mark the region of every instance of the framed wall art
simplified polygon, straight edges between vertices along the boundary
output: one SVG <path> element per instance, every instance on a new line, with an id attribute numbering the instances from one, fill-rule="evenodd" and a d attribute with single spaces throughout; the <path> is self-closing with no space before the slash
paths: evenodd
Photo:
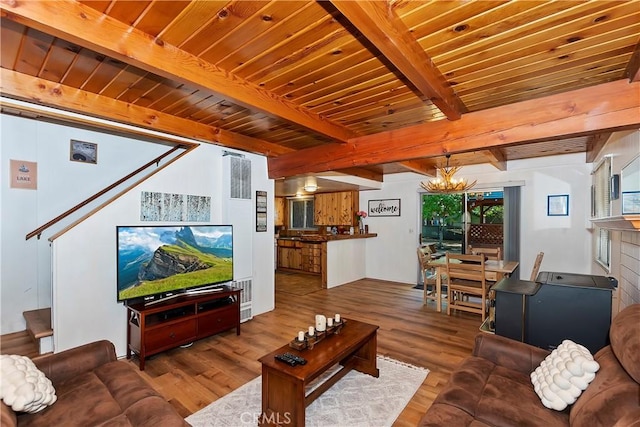
<path id="1" fill-rule="evenodd" d="M 97 164 L 97 144 L 93 143 L 75 140 L 71 139 L 70 142 L 70 160 L 73 161 L 93 164 Z"/>
<path id="2" fill-rule="evenodd" d="M 267 191 L 256 191 L 256 232 L 267 232 Z"/>
<path id="3" fill-rule="evenodd" d="M 547 216 L 569 216 L 569 195 L 548 195 L 547 208 Z"/>
<path id="4" fill-rule="evenodd" d="M 622 215 L 636 214 L 640 214 L 640 191 L 631 191 L 627 192 L 622 192 Z"/>
<path id="5" fill-rule="evenodd" d="M 10 159 L 10 188 L 24 189 L 37 190 L 37 163 L 28 161 Z"/>

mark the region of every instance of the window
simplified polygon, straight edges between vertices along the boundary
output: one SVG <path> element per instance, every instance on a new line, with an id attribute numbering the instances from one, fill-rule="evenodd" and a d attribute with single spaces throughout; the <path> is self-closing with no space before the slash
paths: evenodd
<path id="1" fill-rule="evenodd" d="M 299 230 L 308 229 L 315 229 L 314 224 L 314 198 L 299 199 L 297 198 L 289 200 L 290 224 L 290 228 Z"/>
<path id="2" fill-rule="evenodd" d="M 610 190 L 611 174 L 611 158 L 606 156 L 596 168 L 594 172 L 593 208 L 594 218 L 600 218 L 611 216 Z M 610 233 L 608 229 L 596 227 L 596 261 L 608 268 L 610 264 Z"/>

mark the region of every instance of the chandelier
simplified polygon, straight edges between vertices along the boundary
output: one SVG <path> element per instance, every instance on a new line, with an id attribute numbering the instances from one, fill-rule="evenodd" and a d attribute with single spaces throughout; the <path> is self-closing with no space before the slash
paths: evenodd
<path id="1" fill-rule="evenodd" d="M 428 182 L 421 182 L 421 187 L 431 193 L 448 193 L 463 192 L 469 190 L 475 185 L 477 181 L 474 181 L 468 185 L 466 179 L 458 179 L 454 178 L 455 173 L 461 168 L 459 166 L 449 167 L 450 154 L 446 154 L 447 162 L 446 167 L 442 168 L 438 168 L 439 177 Z"/>

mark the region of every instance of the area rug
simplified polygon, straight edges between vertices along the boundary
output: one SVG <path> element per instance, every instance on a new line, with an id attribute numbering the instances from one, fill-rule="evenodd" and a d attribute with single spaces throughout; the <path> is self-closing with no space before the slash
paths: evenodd
<path id="1" fill-rule="evenodd" d="M 377 362 L 380 374 L 378 379 L 354 370 L 347 374 L 306 408 L 306 425 L 318 427 L 372 427 L 391 426 L 428 375 L 429 370 L 403 363 L 393 359 L 378 356 Z M 188 417 L 186 421 L 195 427 L 222 427 L 255 426 L 261 411 L 261 378 L 260 376 Z M 341 368 L 337 366 L 326 375 L 320 378 L 308 387 L 307 394 L 317 387 L 327 376 Z"/>

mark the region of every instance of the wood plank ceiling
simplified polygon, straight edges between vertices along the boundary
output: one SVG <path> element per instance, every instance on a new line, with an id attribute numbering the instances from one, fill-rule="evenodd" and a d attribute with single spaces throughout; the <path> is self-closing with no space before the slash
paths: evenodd
<path id="1" fill-rule="evenodd" d="M 9 100 L 15 98 L 269 156 L 269 176 L 276 178 L 335 171 L 381 181 L 385 173 L 412 171 L 432 176 L 445 162 L 445 154 L 451 154 L 451 165 L 489 163 L 504 171 L 507 161 L 582 151 L 590 162 L 613 130 L 640 128 L 640 8 L 636 1 L 346 1 L 129 1 L 0 1 L 1 71 L 0 93 L 5 97 L 3 112 L 13 112 Z"/>

